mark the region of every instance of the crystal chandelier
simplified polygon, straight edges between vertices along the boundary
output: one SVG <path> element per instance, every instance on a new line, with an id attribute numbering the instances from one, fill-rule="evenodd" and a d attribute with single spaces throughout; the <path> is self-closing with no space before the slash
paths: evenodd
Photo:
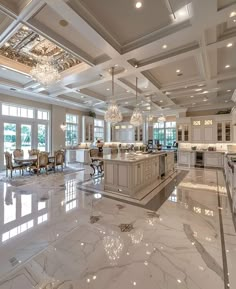
<path id="1" fill-rule="evenodd" d="M 158 122 L 165 122 L 166 120 L 165 116 L 163 115 L 159 117 L 158 118 Z"/>
<path id="2" fill-rule="evenodd" d="M 131 125 L 136 126 L 136 127 L 142 125 L 143 121 L 143 115 L 141 111 L 138 107 L 137 101 L 138 93 L 138 79 L 136 76 L 136 108 L 134 110 L 130 120 Z"/>
<path id="3" fill-rule="evenodd" d="M 38 61 L 35 67 L 34 66 L 30 72 L 30 74 L 32 77 L 34 79 L 45 87 L 47 87 L 51 85 L 60 79 L 60 75 L 57 69 L 53 64 L 53 59 L 51 56 L 47 56 L 46 53 L 47 49 L 45 46 L 43 49 L 44 54 L 43 55 L 38 57 Z"/>
<path id="4" fill-rule="evenodd" d="M 116 102 L 114 96 L 114 67 L 112 67 L 112 98 L 108 106 L 108 110 L 105 113 L 104 120 L 112 124 L 113 125 L 123 120 L 121 119 L 123 118 L 119 107 Z"/>

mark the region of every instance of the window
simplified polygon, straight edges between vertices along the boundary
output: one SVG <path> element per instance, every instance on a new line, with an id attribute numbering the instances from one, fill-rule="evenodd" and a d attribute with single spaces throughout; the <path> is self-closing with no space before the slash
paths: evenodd
<path id="1" fill-rule="evenodd" d="M 174 141 L 176 141 L 176 122 L 162 122 L 158 123 L 155 123 L 153 127 L 153 136 L 154 140 L 158 140 L 161 145 L 166 146 L 172 146 Z"/>
<path id="2" fill-rule="evenodd" d="M 95 119 L 94 122 L 94 140 L 104 140 L 104 122 L 103 120 Z"/>
<path id="3" fill-rule="evenodd" d="M 49 112 L 47 111 L 38 110 L 37 113 L 37 118 L 41 120 L 49 120 Z"/>
<path id="4" fill-rule="evenodd" d="M 66 122 L 65 141 L 65 145 L 68 146 L 72 146 L 78 144 L 78 118 L 76 115 L 66 114 Z"/>
<path id="5" fill-rule="evenodd" d="M 2 107 L 2 115 L 16 117 L 33 118 L 34 116 L 34 110 L 30 108 L 22 107 L 14 105 L 7 104 L 3 104 Z"/>
<path id="6" fill-rule="evenodd" d="M 213 121 L 211 120 L 204 120 L 204 125 L 213 125 Z"/>
<path id="7" fill-rule="evenodd" d="M 195 121 L 193 121 L 193 126 L 200 126 L 201 125 L 201 121 L 199 120 Z"/>

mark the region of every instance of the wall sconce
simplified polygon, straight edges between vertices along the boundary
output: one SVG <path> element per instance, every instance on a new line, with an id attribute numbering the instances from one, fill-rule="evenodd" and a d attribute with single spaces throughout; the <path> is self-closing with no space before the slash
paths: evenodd
<path id="1" fill-rule="evenodd" d="M 63 122 L 60 126 L 60 127 L 64 132 L 66 129 L 66 124 Z"/>

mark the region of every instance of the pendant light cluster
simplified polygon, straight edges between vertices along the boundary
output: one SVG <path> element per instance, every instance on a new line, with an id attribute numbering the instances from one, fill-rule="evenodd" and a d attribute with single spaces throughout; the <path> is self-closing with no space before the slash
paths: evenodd
<path id="1" fill-rule="evenodd" d="M 114 91 L 114 67 L 112 67 L 112 97 L 109 104 L 108 105 L 108 109 L 105 113 L 104 120 L 114 125 L 119 122 L 121 122 L 123 118 L 121 113 L 120 109 L 115 100 Z"/>
<path id="2" fill-rule="evenodd" d="M 137 127 L 143 124 L 143 115 L 141 111 L 138 106 L 138 100 L 137 102 L 138 96 L 138 79 L 136 76 L 136 108 L 134 110 L 130 120 L 131 125 L 132 125 L 136 127 Z"/>
<path id="3" fill-rule="evenodd" d="M 147 122 L 151 123 L 153 121 L 154 117 L 152 113 L 152 96 L 151 98 L 150 106 L 150 110 L 149 114 L 146 119 L 147 121 Z"/>

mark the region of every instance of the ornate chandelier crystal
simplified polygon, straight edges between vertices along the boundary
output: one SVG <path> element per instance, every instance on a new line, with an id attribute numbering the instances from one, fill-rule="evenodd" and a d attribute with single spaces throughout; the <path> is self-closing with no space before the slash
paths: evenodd
<path id="1" fill-rule="evenodd" d="M 163 115 L 159 117 L 158 118 L 158 122 L 165 122 L 166 120 L 165 116 Z"/>
<path id="2" fill-rule="evenodd" d="M 121 119 L 123 118 L 119 107 L 116 102 L 114 96 L 114 67 L 112 67 L 112 98 L 108 106 L 108 110 L 105 112 L 105 116 L 104 117 L 105 121 L 111 123 L 113 125 L 123 120 Z"/>
<path id="3" fill-rule="evenodd" d="M 143 115 L 141 111 L 138 107 L 137 100 L 138 93 L 137 90 L 138 83 L 138 79 L 136 76 L 136 108 L 134 110 L 130 120 L 131 125 L 136 126 L 136 127 L 142 125 L 143 123 Z"/>
<path id="4" fill-rule="evenodd" d="M 53 58 L 50 56 L 46 56 L 46 52 L 47 48 L 44 48 L 43 51 L 44 51 L 44 55 L 37 58 L 38 61 L 35 67 L 34 66 L 30 72 L 30 74 L 32 77 L 34 79 L 45 87 L 47 87 L 51 85 L 57 81 L 60 80 L 60 75 L 57 69 L 53 64 Z"/>

